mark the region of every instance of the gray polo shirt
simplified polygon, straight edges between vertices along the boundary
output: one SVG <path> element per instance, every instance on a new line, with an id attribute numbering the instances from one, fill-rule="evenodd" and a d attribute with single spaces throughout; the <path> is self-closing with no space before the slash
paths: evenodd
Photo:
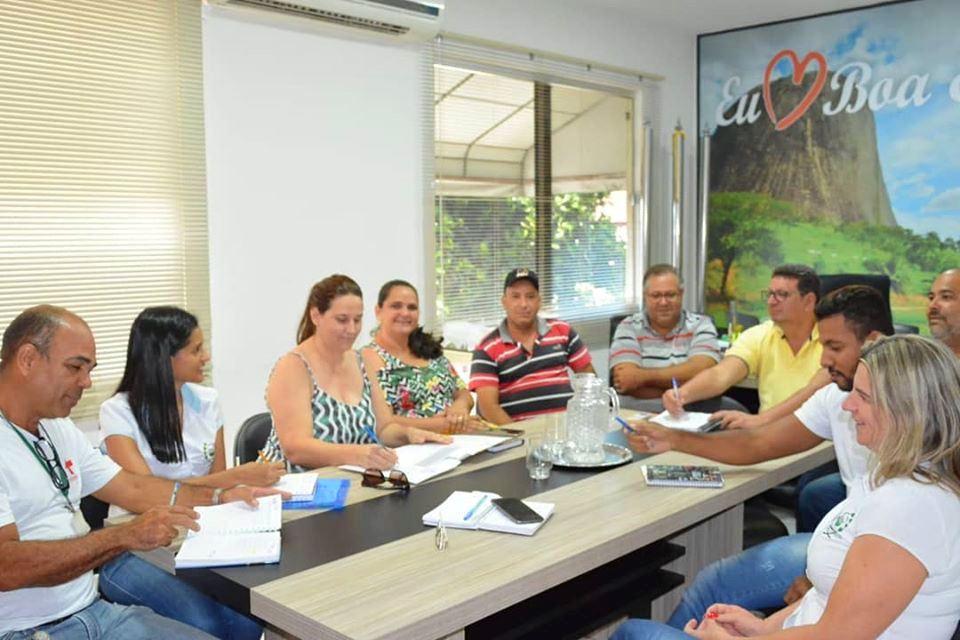
<path id="1" fill-rule="evenodd" d="M 664 337 L 652 329 L 644 311 L 625 318 L 618 326 L 610 349 L 609 364 L 610 368 L 622 363 L 632 363 L 644 368 L 660 368 L 683 363 L 692 356 L 701 355 L 720 361 L 720 354 L 716 329 L 711 318 L 705 315 L 682 310 L 678 324 Z"/>

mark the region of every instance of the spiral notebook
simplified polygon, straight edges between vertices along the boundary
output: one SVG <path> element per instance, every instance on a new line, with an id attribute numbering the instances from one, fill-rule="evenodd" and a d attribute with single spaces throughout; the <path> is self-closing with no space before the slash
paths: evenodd
<path id="1" fill-rule="evenodd" d="M 189 531 L 175 558 L 175 568 L 188 568 L 271 563 L 279 562 L 281 546 L 280 532 L 282 517 L 282 500 L 279 494 L 258 498 L 258 507 L 252 507 L 242 502 L 235 502 L 214 506 L 193 508 L 200 514 L 198 522 L 200 531 Z"/>
<path id="2" fill-rule="evenodd" d="M 690 487 L 719 488 L 723 487 L 724 481 L 720 468 L 715 466 L 679 465 L 643 465 L 642 470 L 648 486 Z"/>

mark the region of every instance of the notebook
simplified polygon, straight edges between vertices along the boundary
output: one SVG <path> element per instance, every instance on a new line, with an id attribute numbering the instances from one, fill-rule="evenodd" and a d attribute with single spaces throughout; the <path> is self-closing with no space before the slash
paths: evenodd
<path id="1" fill-rule="evenodd" d="M 717 488 L 723 487 L 724 481 L 720 468 L 715 466 L 673 465 L 645 465 L 641 467 L 648 486 L 663 486 Z"/>
<path id="2" fill-rule="evenodd" d="M 313 495 L 304 500 L 283 500 L 283 510 L 314 509 L 343 509 L 350 486 L 350 480 L 343 478 L 336 479 L 317 479 Z"/>
<path id="3" fill-rule="evenodd" d="M 422 517 L 423 525 L 436 526 L 442 516 L 444 527 L 477 530 L 483 530 L 531 536 L 552 516 L 555 508 L 553 503 L 526 501 L 523 502 L 543 518 L 541 522 L 526 524 L 515 523 L 492 504 L 491 500 L 500 497 L 497 493 L 475 491 L 454 491 L 445 501 Z"/>
<path id="4" fill-rule="evenodd" d="M 193 508 L 200 514 L 198 522 L 201 531 L 189 531 L 175 558 L 175 568 L 187 568 L 272 563 L 279 562 L 281 547 L 280 530 L 281 526 L 282 500 L 280 494 L 258 498 L 258 507 L 251 507 L 242 501 L 213 506 Z"/>
<path id="5" fill-rule="evenodd" d="M 288 473 L 281 477 L 272 487 L 282 491 L 288 492 L 293 495 L 288 500 L 294 502 L 305 501 L 313 498 L 319 475 L 315 472 L 307 473 Z"/>
<path id="6" fill-rule="evenodd" d="M 721 423 L 718 421 L 710 421 L 710 414 L 698 412 L 685 412 L 680 416 L 672 416 L 668 411 L 664 411 L 649 420 L 650 421 L 670 428 L 688 431 L 695 431 L 704 432 L 711 431 L 719 427 Z"/>
<path id="7" fill-rule="evenodd" d="M 399 459 L 393 470 L 402 471 L 407 477 L 409 482 L 414 485 L 456 468 L 464 460 L 511 438 L 508 436 L 454 435 L 450 444 L 429 443 L 403 446 L 393 449 Z M 341 469 L 362 473 L 364 468 L 353 465 L 343 465 Z"/>

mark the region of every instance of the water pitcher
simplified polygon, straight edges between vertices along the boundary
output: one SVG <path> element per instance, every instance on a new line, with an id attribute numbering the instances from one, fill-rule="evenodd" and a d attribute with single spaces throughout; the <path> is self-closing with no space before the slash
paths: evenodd
<path id="1" fill-rule="evenodd" d="M 567 440 L 564 452 L 564 458 L 571 463 L 588 465 L 602 463 L 605 457 L 603 446 L 604 438 L 609 430 L 612 417 L 611 402 L 613 403 L 613 411 L 619 411 L 619 399 L 614 389 L 607 387 L 605 383 L 593 374 L 577 374 L 572 377 L 573 397 L 568 401 L 566 418 Z"/>

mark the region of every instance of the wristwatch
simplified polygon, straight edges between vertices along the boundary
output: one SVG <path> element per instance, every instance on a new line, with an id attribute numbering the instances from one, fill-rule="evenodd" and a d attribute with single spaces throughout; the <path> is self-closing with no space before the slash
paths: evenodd
<path id="1" fill-rule="evenodd" d="M 221 497 L 224 489 L 220 488 L 216 488 L 213 492 L 212 497 L 212 505 L 219 505 L 221 502 Z"/>

